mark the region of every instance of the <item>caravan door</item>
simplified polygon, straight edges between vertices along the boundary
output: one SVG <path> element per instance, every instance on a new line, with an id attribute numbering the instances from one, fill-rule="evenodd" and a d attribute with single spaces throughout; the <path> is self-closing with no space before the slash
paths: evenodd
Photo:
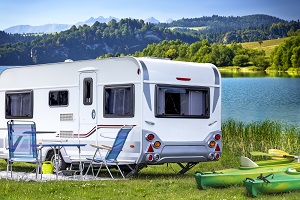
<path id="1" fill-rule="evenodd" d="M 97 75 L 95 71 L 88 70 L 86 71 L 80 71 L 79 80 L 80 78 L 79 107 L 79 137 L 83 139 L 83 138 L 87 138 L 86 139 L 83 143 L 87 143 L 88 144 L 93 143 L 98 140 L 97 139 L 96 129 L 97 125 Z"/>

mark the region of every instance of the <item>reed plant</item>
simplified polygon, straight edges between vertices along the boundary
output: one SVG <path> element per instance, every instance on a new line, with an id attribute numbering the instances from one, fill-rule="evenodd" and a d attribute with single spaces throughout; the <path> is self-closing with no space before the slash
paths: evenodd
<path id="1" fill-rule="evenodd" d="M 253 151 L 257 151 L 268 152 L 268 149 L 280 149 L 289 153 L 298 155 L 300 153 L 299 146 L 300 128 L 295 125 L 283 123 L 277 121 L 269 120 L 254 122 L 246 124 L 240 121 L 232 119 L 228 119 L 222 123 L 223 147 L 224 149 L 228 149 L 234 156 L 239 156 L 243 155 L 251 157 L 250 152 Z"/>

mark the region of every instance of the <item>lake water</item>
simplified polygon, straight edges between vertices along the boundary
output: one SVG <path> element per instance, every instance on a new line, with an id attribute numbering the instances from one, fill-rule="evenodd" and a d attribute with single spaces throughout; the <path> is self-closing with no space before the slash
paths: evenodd
<path id="1" fill-rule="evenodd" d="M 258 77 L 254 78 L 250 77 L 239 77 L 237 78 L 222 78 L 222 120 L 232 118 L 246 123 L 263 120 L 270 119 L 285 122 L 292 123 L 300 126 L 300 78 L 265 77 Z"/>

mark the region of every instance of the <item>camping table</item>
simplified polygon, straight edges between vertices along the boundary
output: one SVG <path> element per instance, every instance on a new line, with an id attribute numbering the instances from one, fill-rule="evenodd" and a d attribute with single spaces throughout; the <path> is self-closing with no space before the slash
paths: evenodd
<path id="1" fill-rule="evenodd" d="M 57 154 L 56 149 L 59 152 L 60 149 L 64 147 L 77 147 L 79 152 L 79 164 L 80 176 L 82 179 L 82 171 L 81 154 L 81 147 L 86 146 L 86 144 L 76 143 L 42 143 L 37 145 L 39 150 L 40 160 L 41 163 L 42 159 L 42 149 L 45 147 L 49 147 L 53 149 L 54 151 L 55 161 L 56 175 L 56 179 L 58 179 L 58 168 L 56 160 L 58 155 Z M 41 173 L 41 180 L 42 178 L 42 171 Z"/>

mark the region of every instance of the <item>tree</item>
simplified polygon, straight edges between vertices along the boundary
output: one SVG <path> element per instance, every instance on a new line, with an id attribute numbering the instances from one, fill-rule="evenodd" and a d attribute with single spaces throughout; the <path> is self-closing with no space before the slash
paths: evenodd
<path id="1" fill-rule="evenodd" d="M 272 68 L 277 70 L 284 71 L 285 71 L 292 67 L 297 68 L 299 65 L 299 60 L 298 62 L 299 56 L 299 51 L 298 47 L 300 46 L 300 36 L 293 36 L 290 38 L 285 40 L 282 44 L 275 48 L 271 55 Z"/>
<path id="2" fill-rule="evenodd" d="M 295 68 L 300 68 L 300 47 L 295 47 L 293 50 L 293 55 L 291 57 L 292 67 Z"/>
<path id="3" fill-rule="evenodd" d="M 247 65 L 249 61 L 249 56 L 247 55 L 236 55 L 233 59 L 233 63 L 234 65 L 242 67 Z"/>
<path id="4" fill-rule="evenodd" d="M 165 52 L 166 57 L 171 59 L 172 60 L 177 58 L 178 57 L 178 53 L 177 53 L 176 49 L 170 48 L 172 49 L 167 50 L 166 54 Z"/>
<path id="5" fill-rule="evenodd" d="M 188 59 L 191 59 L 194 55 L 200 48 L 202 44 L 200 43 L 202 42 L 194 42 L 196 43 L 192 43 L 187 50 L 187 55 L 186 55 Z"/>
<path id="6" fill-rule="evenodd" d="M 265 56 L 258 56 L 256 57 L 252 60 L 252 61 L 255 66 L 261 68 L 265 69 L 269 67 L 270 65 L 269 61 L 267 60 Z"/>
<path id="7" fill-rule="evenodd" d="M 263 43 L 262 39 L 259 39 L 258 42 L 261 48 L 262 43 Z"/>

